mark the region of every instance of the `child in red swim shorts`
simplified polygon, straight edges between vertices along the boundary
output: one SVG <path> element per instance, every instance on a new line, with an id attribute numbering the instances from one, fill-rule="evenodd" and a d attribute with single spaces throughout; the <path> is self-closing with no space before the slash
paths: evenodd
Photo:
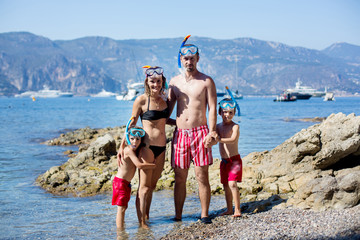
<path id="1" fill-rule="evenodd" d="M 124 230 L 124 222 L 125 212 L 127 208 L 131 193 L 131 187 L 130 183 L 136 172 L 136 168 L 143 169 L 151 169 L 155 168 L 155 164 L 141 161 L 139 156 L 142 145 L 142 140 L 145 135 L 145 131 L 139 127 L 134 127 L 129 130 L 127 134 L 129 138 L 130 144 L 127 144 L 124 150 L 124 155 L 123 159 L 120 158 L 120 154 L 118 154 L 118 171 L 113 181 L 113 190 L 112 205 L 117 205 L 118 207 L 116 219 L 117 230 L 119 231 Z"/>
<path id="2" fill-rule="evenodd" d="M 232 121 L 236 110 L 236 102 L 229 98 L 225 98 L 219 102 L 219 108 L 218 112 L 221 116 L 223 121 L 217 125 L 216 129 L 217 129 L 218 138 L 216 139 L 219 143 L 219 149 L 222 160 L 220 167 L 220 171 L 221 183 L 223 184 L 227 206 L 227 211 L 221 214 L 224 215 L 229 215 L 233 214 L 233 217 L 241 217 L 240 200 L 240 195 L 237 183 L 242 181 L 242 161 L 239 153 L 238 152 L 238 141 L 240 134 L 240 129 L 239 125 Z M 233 200 L 235 207 L 233 212 Z"/>

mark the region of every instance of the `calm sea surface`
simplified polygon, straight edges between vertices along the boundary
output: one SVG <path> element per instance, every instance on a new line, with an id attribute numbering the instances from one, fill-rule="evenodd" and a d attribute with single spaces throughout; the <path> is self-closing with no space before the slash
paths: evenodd
<path id="1" fill-rule="evenodd" d="M 59 197 L 45 192 L 34 184 L 36 177 L 43 173 L 51 167 L 60 165 L 67 161 L 64 151 L 75 147 L 48 146 L 39 144 L 45 140 L 58 137 L 60 133 L 88 126 L 94 128 L 113 127 L 126 124 L 131 113 L 132 102 L 118 101 L 114 98 L 96 98 L 74 97 L 73 98 L 39 99 L 34 102 L 29 98 L 22 99 L 16 98 L 0 98 L 0 235 L 0 239 L 116 239 L 115 225 L 116 207 L 111 205 L 111 196 L 105 195 L 87 198 Z M 360 114 L 360 98 L 343 98 L 337 97 L 335 102 L 324 102 L 321 98 L 292 102 L 272 102 L 273 98 L 251 97 L 246 97 L 239 101 L 242 116 L 236 118 L 240 125 L 240 132 L 239 151 L 243 157 L 252 152 L 272 149 L 302 129 L 314 124 L 300 121 L 284 121 L 284 119 L 323 117 L 339 112 Z M 157 239 L 173 229 L 185 224 L 196 221 L 200 214 L 200 204 L 197 196 L 188 196 L 185 203 L 184 212 L 184 221 L 180 223 L 175 223 L 170 220 L 174 212 L 172 190 L 154 193 L 151 214 L 150 231 L 145 233 L 138 229 L 133 196 L 126 214 L 126 233 L 129 239 L 138 238 L 145 235 L 149 239 Z M 210 210 L 214 212 L 227 206 L 223 196 L 212 197 Z M 213 147 L 213 151 L 215 158 L 219 156 L 217 147 Z"/>

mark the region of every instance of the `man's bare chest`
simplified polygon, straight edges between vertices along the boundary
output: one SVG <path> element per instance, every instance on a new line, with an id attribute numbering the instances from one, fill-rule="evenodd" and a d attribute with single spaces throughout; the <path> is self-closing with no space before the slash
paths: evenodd
<path id="1" fill-rule="evenodd" d="M 179 84 L 177 89 L 176 94 L 178 98 L 187 97 L 196 97 L 196 98 L 200 97 L 205 94 L 206 90 L 206 86 L 205 88 L 204 84 L 200 84 L 195 82 L 185 82 Z"/>

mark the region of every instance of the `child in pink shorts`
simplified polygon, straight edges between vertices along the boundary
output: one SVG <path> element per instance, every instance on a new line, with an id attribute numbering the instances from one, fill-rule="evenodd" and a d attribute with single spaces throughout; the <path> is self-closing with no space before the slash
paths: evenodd
<path id="1" fill-rule="evenodd" d="M 118 207 L 116 219 L 117 230 L 119 231 L 124 230 L 124 222 L 125 212 L 127 208 L 131 193 L 131 187 L 130 183 L 136 171 L 136 168 L 143 169 L 154 169 L 156 164 L 152 163 L 142 162 L 139 156 L 142 145 L 142 140 L 145 135 L 145 131 L 139 127 L 134 127 L 129 130 L 127 134 L 128 134 L 130 144 L 128 144 L 124 149 L 124 156 L 122 160 L 119 153 L 118 156 L 118 171 L 113 181 L 113 190 L 112 205 L 117 205 Z"/>
<path id="2" fill-rule="evenodd" d="M 223 184 L 227 206 L 227 211 L 221 214 L 224 215 L 229 215 L 233 214 L 233 217 L 241 217 L 240 200 L 240 195 L 238 187 L 236 182 L 241 182 L 242 178 L 242 161 L 239 153 L 238 152 L 238 141 L 240 134 L 239 128 L 240 129 L 239 125 L 232 121 L 235 114 L 236 108 L 236 103 L 231 99 L 225 98 L 219 102 L 219 110 L 218 112 L 221 116 L 223 121 L 216 126 L 218 137 L 216 140 L 219 142 L 219 148 L 222 161 L 220 165 L 220 171 L 221 183 Z M 233 211 L 233 200 L 235 207 Z"/>

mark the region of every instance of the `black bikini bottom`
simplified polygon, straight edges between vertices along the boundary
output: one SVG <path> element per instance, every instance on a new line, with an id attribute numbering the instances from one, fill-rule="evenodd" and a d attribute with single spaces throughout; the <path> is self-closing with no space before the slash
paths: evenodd
<path id="1" fill-rule="evenodd" d="M 158 146 L 150 145 L 149 148 L 153 153 L 154 154 L 154 158 L 156 158 L 165 151 L 166 147 L 167 146 Z"/>

